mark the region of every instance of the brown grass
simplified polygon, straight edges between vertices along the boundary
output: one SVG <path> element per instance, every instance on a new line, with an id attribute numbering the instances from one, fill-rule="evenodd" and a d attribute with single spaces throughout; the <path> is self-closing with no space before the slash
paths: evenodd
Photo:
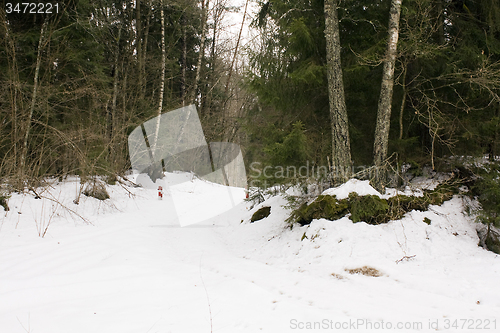
<path id="1" fill-rule="evenodd" d="M 366 276 L 379 277 L 383 275 L 380 271 L 375 268 L 366 266 L 363 266 L 363 267 L 351 269 L 344 269 L 350 274 L 361 274 Z"/>

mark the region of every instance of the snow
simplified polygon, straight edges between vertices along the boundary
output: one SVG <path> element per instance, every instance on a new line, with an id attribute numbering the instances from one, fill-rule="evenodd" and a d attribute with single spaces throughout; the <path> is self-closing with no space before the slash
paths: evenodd
<path id="1" fill-rule="evenodd" d="M 352 179 L 338 187 L 325 190 L 322 194 L 325 195 L 335 195 L 337 199 L 341 200 L 347 198 L 351 192 L 356 192 L 359 196 L 368 195 L 375 195 L 381 197 L 381 194 L 370 185 L 368 180 L 363 180 Z"/>
<path id="2" fill-rule="evenodd" d="M 82 195 L 79 205 L 73 204 L 80 186 L 76 179 L 53 183 L 37 200 L 30 194 L 13 194 L 9 201 L 10 211 L 0 214 L 0 332 L 73 333 L 210 332 L 367 332 L 380 331 L 403 332 L 470 332 L 475 331 L 500 332 L 500 257 L 477 246 L 478 240 L 473 219 L 462 213 L 463 202 L 458 196 L 426 212 L 412 211 L 401 220 L 377 226 L 352 222 L 346 217 L 336 221 L 315 220 L 308 226 L 288 229 L 284 221 L 287 216 L 286 201 L 282 196 L 272 197 L 250 210 L 250 203 L 241 202 L 225 212 L 215 205 L 197 206 L 201 199 L 225 197 L 227 189 L 195 178 L 190 175 L 168 174 L 166 181 L 172 188 L 163 200 L 158 200 L 155 186 L 143 187 L 109 186 L 110 199 L 103 202 Z M 367 182 L 352 180 L 342 187 L 327 191 L 339 198 L 354 191 L 360 194 L 376 194 Z M 181 227 L 180 221 L 192 211 L 202 212 L 211 219 Z M 381 272 L 380 278 L 349 273 L 346 269 L 371 266 Z M 262 206 L 271 206 L 271 214 L 265 219 L 250 224 L 251 215 Z M 432 221 L 430 225 L 423 222 L 425 216 Z"/>

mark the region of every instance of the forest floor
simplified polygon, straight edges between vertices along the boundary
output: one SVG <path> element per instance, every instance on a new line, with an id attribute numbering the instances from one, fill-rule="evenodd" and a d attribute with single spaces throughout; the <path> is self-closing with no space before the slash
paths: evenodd
<path id="1" fill-rule="evenodd" d="M 371 332 L 375 331 L 408 332 L 500 332 L 500 256 L 479 247 L 474 218 L 464 213 L 463 200 L 457 196 L 440 206 L 431 206 L 428 212 L 412 211 L 401 220 L 379 225 L 352 223 L 347 216 L 337 221 L 315 220 L 308 226 L 289 229 L 284 221 L 289 213 L 283 196 L 272 197 L 252 209 L 249 202 L 235 202 L 220 215 L 190 224 L 191 219 L 216 215 L 216 201 L 227 194 L 227 189 L 183 174 L 167 174 L 167 183 L 173 179 L 176 183 L 159 201 L 156 188 L 109 185 L 110 199 L 103 201 L 82 195 L 78 205 L 73 202 L 79 190 L 79 180 L 53 181 L 51 186 L 40 192 L 41 200 L 30 194 L 13 194 L 8 203 L 11 210 L 4 212 L 0 206 L 0 333 L 80 333 L 257 332 Z M 339 197 L 353 191 L 372 194 L 374 190 L 366 182 L 354 180 L 328 192 Z M 271 215 L 253 224 L 249 220 L 253 213 L 262 206 L 271 206 Z M 233 194 L 244 196 L 244 189 L 233 189 Z"/>

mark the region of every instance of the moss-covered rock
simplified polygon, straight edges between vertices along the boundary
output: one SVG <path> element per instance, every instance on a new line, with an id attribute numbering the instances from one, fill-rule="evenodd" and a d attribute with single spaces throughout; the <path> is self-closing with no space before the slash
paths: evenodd
<path id="1" fill-rule="evenodd" d="M 104 184 L 100 182 L 95 181 L 87 184 L 86 188 L 84 189 L 83 194 L 89 197 L 93 197 L 99 200 L 103 201 L 110 198 L 109 194 L 108 193 Z"/>
<path id="2" fill-rule="evenodd" d="M 304 225 L 310 224 L 313 219 L 317 219 L 324 218 L 330 220 L 336 220 L 346 215 L 349 211 L 349 203 L 347 199 L 341 200 L 337 200 L 335 196 L 325 195 L 319 195 L 310 205 L 304 204 L 296 210 L 295 215 L 295 222 Z"/>
<path id="3" fill-rule="evenodd" d="M 261 208 L 254 213 L 251 218 L 251 222 L 254 222 L 260 220 L 269 216 L 271 211 L 271 207 L 267 206 Z"/>
<path id="4" fill-rule="evenodd" d="M 390 218 L 388 213 L 389 207 L 387 200 L 382 199 L 375 195 L 371 195 L 359 196 L 355 193 L 351 193 L 349 196 L 350 205 L 351 219 L 354 222 L 359 222 L 363 221 L 370 224 L 378 224 L 387 222 Z"/>
<path id="5" fill-rule="evenodd" d="M 308 205 L 305 203 L 293 211 L 287 220 L 290 224 L 297 223 L 304 225 L 310 224 L 313 219 L 318 219 L 322 218 L 330 220 L 337 220 L 351 212 L 351 221 L 356 222 L 363 221 L 370 224 L 377 224 L 386 223 L 391 220 L 396 220 L 400 219 L 408 212 L 415 210 L 426 211 L 429 205 L 440 205 L 444 202 L 451 199 L 453 195 L 459 193 L 460 182 L 454 181 L 438 185 L 434 190 L 428 190 L 424 191 L 423 196 L 413 196 L 397 195 L 384 200 L 375 195 L 370 195 L 360 196 L 356 193 L 351 193 L 347 199 L 338 200 L 335 196 L 325 195 L 320 195 L 313 202 Z"/>

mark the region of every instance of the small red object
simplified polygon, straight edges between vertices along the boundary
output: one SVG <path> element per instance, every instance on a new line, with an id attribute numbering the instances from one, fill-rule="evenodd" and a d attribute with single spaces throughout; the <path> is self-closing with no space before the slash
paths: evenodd
<path id="1" fill-rule="evenodd" d="M 247 200 L 249 197 L 249 193 L 248 189 L 245 189 L 246 196 Z"/>
<path id="2" fill-rule="evenodd" d="M 161 200 L 163 196 L 163 191 L 162 186 L 158 186 L 158 199 L 159 199 Z"/>

